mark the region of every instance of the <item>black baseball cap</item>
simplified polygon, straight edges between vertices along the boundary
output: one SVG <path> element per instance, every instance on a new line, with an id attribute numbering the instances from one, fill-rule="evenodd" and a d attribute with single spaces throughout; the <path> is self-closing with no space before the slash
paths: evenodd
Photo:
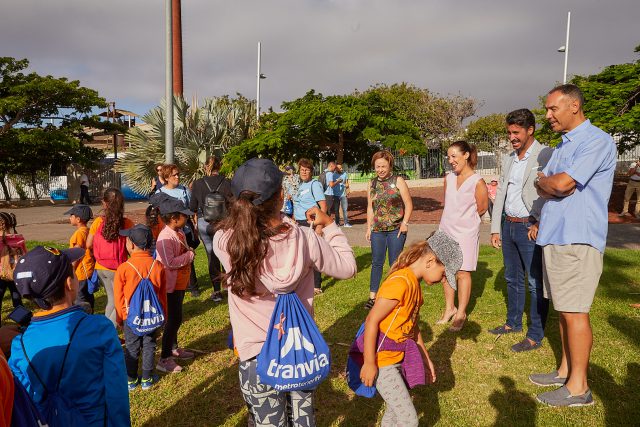
<path id="1" fill-rule="evenodd" d="M 231 189 L 236 199 L 244 191 L 250 191 L 259 194 L 257 198 L 253 200 L 253 205 L 259 205 L 270 199 L 276 192 L 281 190 L 282 185 L 283 173 L 272 160 L 268 159 L 252 158 L 240 166 L 236 171 L 231 181 Z"/>
<path id="2" fill-rule="evenodd" d="M 51 309 L 51 304 L 44 299 L 55 294 L 68 276 L 72 263 L 85 255 L 85 249 L 80 247 L 62 250 L 45 246 L 37 246 L 20 258 L 14 271 L 14 281 L 21 296 L 31 299 L 40 307 L 44 309 Z"/>
<path id="3" fill-rule="evenodd" d="M 188 216 L 194 215 L 194 212 L 188 209 L 182 201 L 174 197 L 168 196 L 168 198 L 164 199 L 158 205 L 159 210 L 162 215 L 173 213 L 180 213 L 184 214 Z"/>
<path id="4" fill-rule="evenodd" d="M 83 222 L 87 222 L 93 217 L 93 213 L 90 206 L 85 204 L 75 204 L 71 209 L 64 213 L 64 215 L 74 215 L 80 218 Z"/>
<path id="5" fill-rule="evenodd" d="M 143 249 L 149 249 L 152 245 L 152 240 L 153 238 L 151 230 L 148 226 L 142 224 L 138 224 L 133 227 L 128 229 L 120 230 L 119 233 L 122 236 L 128 237 L 138 248 Z"/>

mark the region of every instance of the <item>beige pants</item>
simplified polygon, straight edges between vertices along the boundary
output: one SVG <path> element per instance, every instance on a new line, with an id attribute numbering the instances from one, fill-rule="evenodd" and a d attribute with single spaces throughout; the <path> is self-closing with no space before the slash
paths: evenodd
<path id="1" fill-rule="evenodd" d="M 637 216 L 640 215 L 640 181 L 635 181 L 630 179 L 626 188 L 624 198 L 624 203 L 623 208 L 621 213 L 624 214 L 629 212 L 629 206 L 630 200 L 634 192 L 636 193 L 635 215 Z"/>

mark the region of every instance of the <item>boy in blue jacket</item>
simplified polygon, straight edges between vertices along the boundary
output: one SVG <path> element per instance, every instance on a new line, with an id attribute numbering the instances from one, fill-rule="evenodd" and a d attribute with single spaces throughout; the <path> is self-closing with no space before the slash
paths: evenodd
<path id="1" fill-rule="evenodd" d="M 58 393 L 75 406 L 72 414 L 77 424 L 89 426 L 130 426 L 130 416 L 124 355 L 115 329 L 109 319 L 101 315 L 90 315 L 74 304 L 78 291 L 78 281 L 74 274 L 73 262 L 81 258 L 85 253 L 84 248 L 74 248 L 61 251 L 54 248 L 38 246 L 21 258 L 14 272 L 14 279 L 21 295 L 34 301 L 42 310 L 36 313 L 24 333 L 13 340 L 9 365 L 15 377 L 20 380 L 40 411 L 45 413 L 46 400 L 45 388 L 51 394 L 59 384 Z M 68 349 L 61 376 L 60 374 L 67 345 Z"/>

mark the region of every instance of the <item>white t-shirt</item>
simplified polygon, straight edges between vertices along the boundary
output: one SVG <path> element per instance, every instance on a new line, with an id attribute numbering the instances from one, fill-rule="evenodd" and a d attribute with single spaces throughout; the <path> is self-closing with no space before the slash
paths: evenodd
<path id="1" fill-rule="evenodd" d="M 633 162 L 630 166 L 630 169 L 636 168 L 636 170 L 634 174 L 630 176 L 630 179 L 634 181 L 640 181 L 640 166 L 637 162 Z"/>
<path id="2" fill-rule="evenodd" d="M 89 180 L 87 175 L 86 174 L 82 174 L 80 178 L 80 185 L 90 186 L 89 185 Z"/>

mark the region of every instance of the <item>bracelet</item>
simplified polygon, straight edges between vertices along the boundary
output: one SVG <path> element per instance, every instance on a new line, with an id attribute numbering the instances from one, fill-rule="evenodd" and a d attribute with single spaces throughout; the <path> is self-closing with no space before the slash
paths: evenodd
<path id="1" fill-rule="evenodd" d="M 409 225 L 409 222 L 402 221 L 402 225 L 403 224 L 407 226 Z"/>

